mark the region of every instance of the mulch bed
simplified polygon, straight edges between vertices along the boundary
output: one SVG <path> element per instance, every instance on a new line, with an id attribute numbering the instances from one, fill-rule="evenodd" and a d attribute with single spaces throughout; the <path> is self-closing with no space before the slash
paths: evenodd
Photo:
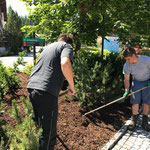
<path id="1" fill-rule="evenodd" d="M 129 119 L 131 115 L 131 106 L 128 102 L 121 104 L 116 104 L 116 103 L 106 107 L 96 112 L 86 116 L 82 116 L 86 112 L 84 108 L 79 105 L 77 101 L 69 99 L 66 99 L 65 96 L 61 96 L 60 98 L 59 96 L 59 107 L 58 122 L 57 126 L 58 130 L 58 134 L 60 138 L 68 149 L 71 150 L 97 150 L 103 147 L 113 136 L 123 125 L 125 121 Z M 29 76 L 25 74 L 21 73 L 17 75 L 20 76 L 21 80 L 21 85 L 20 87 L 13 95 L 9 94 L 5 96 L 4 101 L 5 105 L 4 109 L 5 113 L 1 114 L 0 118 L 6 121 L 6 123 L 14 125 L 16 124 L 14 120 L 7 114 L 6 110 L 10 109 L 11 107 L 11 100 L 16 98 L 16 102 L 20 104 L 21 107 L 21 101 L 19 97 L 22 96 L 28 96 L 27 90 L 26 88 Z M 55 149 L 58 150 L 65 150 L 64 146 L 62 144 L 58 139 L 57 142 Z"/>

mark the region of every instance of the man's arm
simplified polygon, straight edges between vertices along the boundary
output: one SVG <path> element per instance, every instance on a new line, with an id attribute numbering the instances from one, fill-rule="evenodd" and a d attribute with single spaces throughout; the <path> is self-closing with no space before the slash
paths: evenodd
<path id="1" fill-rule="evenodd" d="M 130 75 L 124 75 L 124 82 L 125 92 L 129 92 L 130 84 Z"/>
<path id="2" fill-rule="evenodd" d="M 75 89 L 74 85 L 73 74 L 72 65 L 70 59 L 67 57 L 63 57 L 61 60 L 61 68 L 64 75 L 69 84 L 68 90 L 69 89 L 72 91 L 68 94 L 73 95 L 75 94 Z"/>

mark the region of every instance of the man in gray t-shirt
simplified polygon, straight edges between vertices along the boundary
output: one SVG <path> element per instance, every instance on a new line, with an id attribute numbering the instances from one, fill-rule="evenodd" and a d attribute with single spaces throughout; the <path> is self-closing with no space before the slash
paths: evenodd
<path id="1" fill-rule="evenodd" d="M 69 86 L 68 87 L 68 93 L 69 95 L 73 95 L 75 94 L 75 90 L 73 78 L 72 64 L 73 60 L 73 55 L 72 40 L 73 36 L 70 34 L 61 34 L 58 39 L 58 42 L 53 43 L 48 45 L 44 47 L 44 49 L 39 58 L 30 76 L 29 81 L 27 86 L 29 94 L 29 97 L 32 104 L 35 116 L 34 120 L 41 129 L 42 127 L 42 134 L 40 137 L 39 141 L 40 145 L 39 150 L 49 150 L 49 149 L 53 150 L 56 142 L 56 128 L 57 124 L 58 104 L 58 96 L 63 84 L 65 77 L 68 82 Z"/>
<path id="2" fill-rule="evenodd" d="M 137 123 L 138 113 L 139 109 L 139 105 L 141 102 L 142 99 L 143 107 L 143 111 L 142 126 L 145 130 L 150 131 L 150 126 L 148 123 L 148 117 L 150 101 L 150 57 L 142 55 L 136 55 L 136 53 L 134 49 L 130 47 L 126 47 L 125 51 L 124 51 L 123 55 L 126 61 L 123 68 L 124 80 L 125 91 L 124 96 L 125 96 L 129 93 L 130 85 L 130 75 L 132 75 L 132 81 L 131 88 L 131 92 L 133 92 L 144 87 L 144 86 L 148 86 L 149 87 L 145 89 L 132 95 L 131 96 L 130 98 L 132 106 L 132 122 L 130 126 L 129 127 L 130 130 L 133 130 Z"/>

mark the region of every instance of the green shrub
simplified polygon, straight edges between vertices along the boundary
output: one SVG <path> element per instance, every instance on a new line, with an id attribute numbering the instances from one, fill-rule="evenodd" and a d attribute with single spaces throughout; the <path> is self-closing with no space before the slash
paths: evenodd
<path id="1" fill-rule="evenodd" d="M 78 52 L 75 59 L 74 60 L 73 66 L 75 83 L 76 89 L 76 99 L 78 99 L 80 103 L 81 104 L 85 104 L 83 105 L 89 106 L 93 105 L 95 103 L 106 103 L 111 101 L 118 96 L 120 96 L 123 92 L 124 88 L 123 87 L 123 79 L 122 68 L 125 61 L 121 55 L 122 54 L 115 53 L 117 54 L 110 53 L 104 61 L 97 53 L 93 53 L 87 52 L 83 51 L 85 52 Z"/>
<path id="2" fill-rule="evenodd" d="M 26 65 L 23 69 L 22 72 L 28 75 L 30 75 L 34 66 L 31 64 Z"/>
<path id="3" fill-rule="evenodd" d="M 8 150 L 5 148 L 3 136 L 1 139 L 0 137 L 0 150 Z"/>
<path id="4" fill-rule="evenodd" d="M 143 50 L 142 53 L 138 53 L 138 55 L 146 55 L 150 57 L 150 50 Z"/>
<path id="5" fill-rule="evenodd" d="M 22 97 L 20 98 L 23 104 L 24 112 L 25 117 L 23 117 L 19 104 L 16 103 L 16 100 L 13 100 L 12 103 L 12 109 L 9 113 L 12 118 L 17 122 L 16 126 L 14 127 L 10 125 L 7 125 L 5 128 L 7 137 L 9 137 L 8 141 L 7 142 L 7 150 L 37 150 L 39 146 L 39 136 L 41 133 L 41 129 L 39 130 L 37 130 L 34 122 L 32 118 L 33 114 L 33 111 L 32 106 L 29 100 L 30 99 L 24 99 L 26 98 Z"/>
<path id="6" fill-rule="evenodd" d="M 6 93 L 14 92 L 14 90 L 16 90 L 19 86 L 20 78 L 16 76 L 16 74 L 13 70 L 12 68 L 8 67 L 9 68 L 5 67 L 0 61 L 0 100 L 3 99 L 4 95 L 8 94 Z"/>
<path id="7" fill-rule="evenodd" d="M 19 52 L 19 57 L 18 57 L 16 62 L 13 63 L 13 68 L 15 73 L 16 71 L 16 73 L 19 72 L 20 72 L 18 66 L 21 65 L 25 66 L 24 58 L 23 58 L 27 52 L 28 51 L 21 51 L 23 52 Z"/>
<path id="8" fill-rule="evenodd" d="M 5 142 L 3 142 L 8 140 L 8 139 L 6 135 L 6 132 L 2 127 L 7 124 L 6 123 L 5 121 L 0 119 L 0 150 L 6 150 L 5 146 Z M 3 106 L 4 108 L 4 104 L 1 100 L 0 103 L 0 114 L 4 113 Z"/>
<path id="9" fill-rule="evenodd" d="M 16 72 L 14 72 L 14 70 L 12 68 L 8 67 L 6 67 L 5 80 L 6 78 L 8 89 L 9 89 L 8 92 L 10 93 L 15 91 L 15 90 L 19 88 L 19 84 L 21 80 L 20 81 L 20 77 L 16 76 Z"/>
<path id="10" fill-rule="evenodd" d="M 91 72 L 89 69 L 87 61 L 88 60 L 84 57 L 79 57 L 79 56 L 74 59 L 73 67 L 74 71 L 74 75 L 76 90 L 76 96 L 80 103 L 85 103 L 86 101 L 86 97 L 88 96 L 85 96 L 89 93 L 87 92 L 90 91 L 89 79 Z"/>
<path id="11" fill-rule="evenodd" d="M 13 56 L 15 54 L 13 52 L 7 51 L 8 52 L 4 51 L 6 52 L 1 52 L 0 55 L 2 57 L 9 56 Z"/>
<path id="12" fill-rule="evenodd" d="M 80 52 L 83 51 L 90 52 L 97 53 L 101 54 L 102 51 L 101 48 L 92 47 L 88 46 L 84 47 L 81 47 Z M 109 55 L 111 52 L 105 49 L 104 50 L 104 55 Z"/>

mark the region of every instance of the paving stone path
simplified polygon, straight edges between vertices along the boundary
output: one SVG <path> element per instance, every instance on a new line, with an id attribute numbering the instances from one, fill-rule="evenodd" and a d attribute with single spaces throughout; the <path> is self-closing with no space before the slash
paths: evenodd
<path id="1" fill-rule="evenodd" d="M 150 130 L 149 132 L 144 130 L 143 129 L 141 126 L 142 119 L 142 115 L 139 115 L 138 124 L 134 131 L 131 131 L 127 130 L 127 126 L 130 124 L 130 120 L 129 119 L 126 123 L 118 133 L 116 134 L 115 135 L 101 150 L 150 150 Z M 150 112 L 149 114 L 149 125 L 150 123 Z"/>

